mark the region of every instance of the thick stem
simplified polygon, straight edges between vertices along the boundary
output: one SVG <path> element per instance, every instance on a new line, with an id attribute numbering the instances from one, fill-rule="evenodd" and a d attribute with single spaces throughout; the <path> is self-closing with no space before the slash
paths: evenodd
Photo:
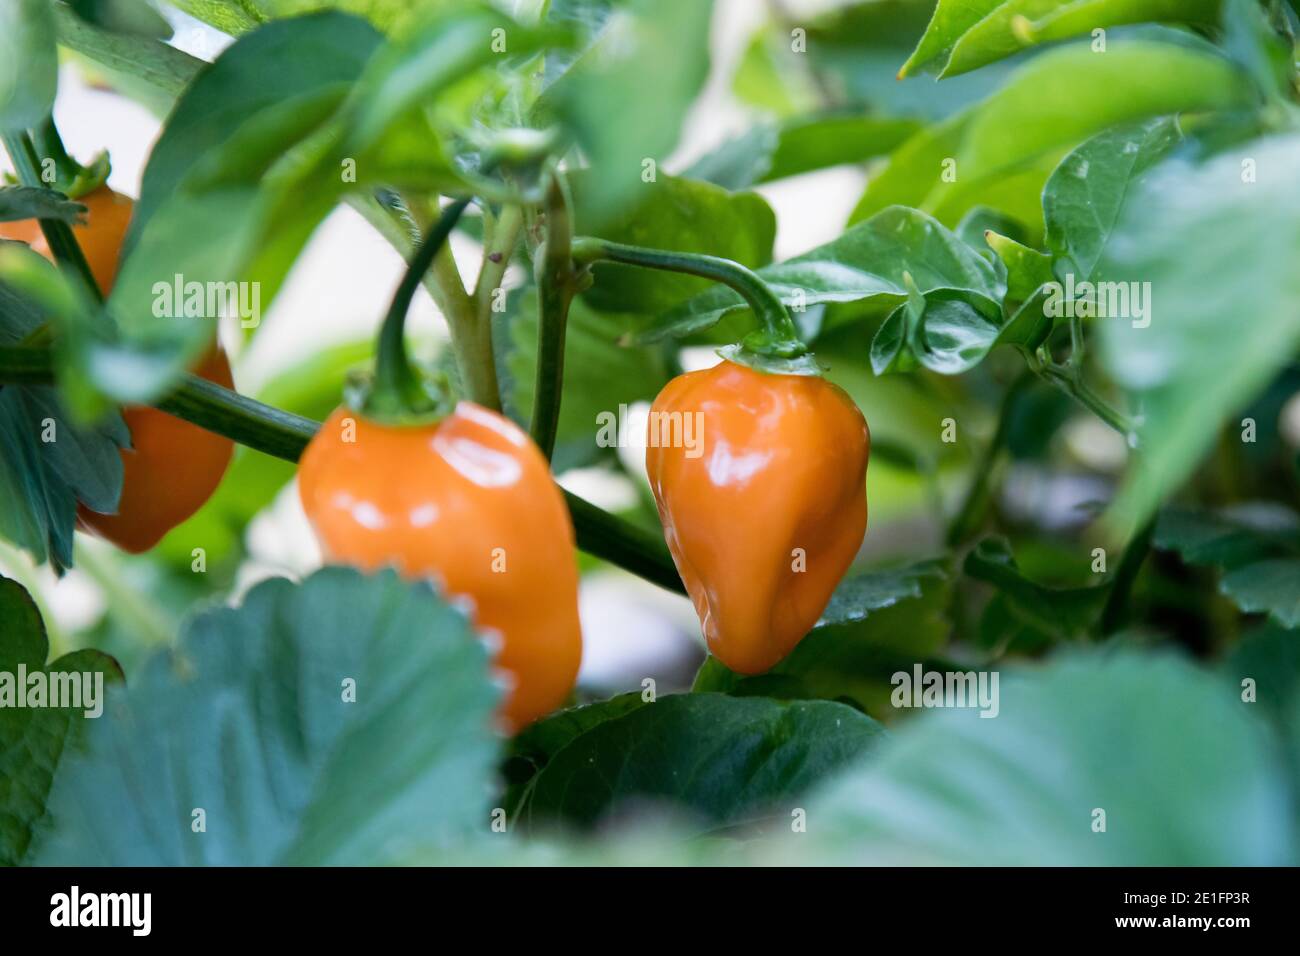
<path id="1" fill-rule="evenodd" d="M 168 395 L 154 403 L 158 408 L 259 451 L 295 463 L 319 427 L 319 423 L 269 406 L 188 373 Z M 606 512 L 565 491 L 565 498 L 573 518 L 578 548 L 678 594 L 684 590 L 669 553 L 659 537 Z M 53 359 L 49 350 L 0 346 L 0 384 L 50 384 L 54 382 Z"/>
<path id="2" fill-rule="evenodd" d="M 567 316 L 575 290 L 572 256 L 572 223 L 566 185 L 557 171 L 551 178 L 545 201 L 546 239 L 537 257 L 535 270 L 539 308 L 538 349 L 530 430 L 532 437 L 547 459 L 551 459 L 557 434 L 562 392 Z"/>
<path id="3" fill-rule="evenodd" d="M 799 337 L 795 325 L 781 300 L 761 278 L 744 266 L 731 260 L 706 255 L 658 250 L 621 244 L 595 238 L 574 239 L 572 253 L 575 263 L 585 265 L 606 261 L 695 275 L 724 283 L 738 293 L 752 309 L 762 324 L 762 329 L 745 338 L 744 349 L 761 357 L 777 359 L 793 359 L 807 354 L 808 350 Z"/>
<path id="4" fill-rule="evenodd" d="M 419 412 L 428 410 L 433 403 L 422 382 L 420 375 L 408 358 L 405 348 L 405 321 L 413 297 L 470 200 L 462 199 L 454 202 L 445 209 L 415 253 L 390 305 L 379 335 L 375 376 L 369 397 L 370 410 L 385 413 Z"/>
<path id="5" fill-rule="evenodd" d="M 96 282 L 83 253 L 69 226 L 60 220 L 40 219 L 39 224 L 55 260 L 77 276 L 95 301 L 102 301 L 103 295 Z M 7 132 L 3 132 L 3 141 L 19 179 L 24 185 L 40 188 L 49 188 L 41 178 L 38 157 L 30 137 L 26 132 Z"/>

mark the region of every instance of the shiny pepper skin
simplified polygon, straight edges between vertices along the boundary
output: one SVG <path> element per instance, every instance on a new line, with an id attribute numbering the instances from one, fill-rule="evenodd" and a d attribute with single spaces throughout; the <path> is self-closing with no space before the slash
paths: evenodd
<path id="1" fill-rule="evenodd" d="M 651 408 L 646 468 L 671 553 L 697 611 L 710 651 L 733 671 L 748 675 L 767 671 L 788 654 L 817 621 L 863 540 L 867 519 L 865 484 L 870 438 L 866 420 L 847 394 L 821 377 L 764 373 L 726 360 L 715 367 L 678 376 L 663 389 Z"/>
<path id="2" fill-rule="evenodd" d="M 79 527 L 106 539 L 128 552 L 139 553 L 152 549 L 167 532 L 194 514 L 210 497 L 219 484 L 233 455 L 233 442 L 151 407 L 124 407 L 121 414 L 131 434 L 132 448 L 122 450 L 124 472 L 122 493 L 116 514 L 106 515 L 78 506 Z M 132 200 L 102 186 L 77 200 L 88 208 L 87 222 L 74 226 L 74 234 L 101 291 L 107 295 L 116 276 L 120 250 L 133 210 Z M 53 257 L 37 220 L 0 223 L 0 237 L 27 242 L 33 250 L 49 258 Z M 234 386 L 228 358 L 218 345 L 210 349 L 193 371 L 200 376 L 230 389 Z"/>
<path id="3" fill-rule="evenodd" d="M 432 578 L 451 594 L 472 599 L 476 627 L 496 631 L 502 638 L 496 664 L 509 674 L 512 687 L 501 714 L 512 731 L 561 706 L 574 686 L 581 656 L 575 537 L 567 507 L 541 452 L 526 434 L 503 416 L 470 402 L 461 402 L 449 416 L 427 425 L 387 425 L 371 421 L 344 407 L 333 412 L 301 458 L 298 480 L 300 498 L 327 560 L 373 570 L 390 564 L 408 578 Z"/>

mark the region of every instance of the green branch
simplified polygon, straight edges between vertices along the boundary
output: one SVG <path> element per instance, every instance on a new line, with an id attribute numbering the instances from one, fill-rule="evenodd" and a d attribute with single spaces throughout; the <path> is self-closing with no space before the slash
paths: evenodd
<path id="1" fill-rule="evenodd" d="M 314 420 L 279 410 L 188 373 L 173 390 L 154 404 L 162 410 L 256 450 L 295 463 L 321 424 Z M 670 591 L 685 592 L 667 549 L 659 537 L 606 512 L 566 491 L 564 495 L 572 516 L 579 549 L 607 561 Z M 48 349 L 0 347 L 0 384 L 53 384 L 54 378 L 53 358 Z"/>
<path id="2" fill-rule="evenodd" d="M 566 185 L 557 170 L 551 177 L 545 200 L 546 238 L 536 257 L 535 273 L 538 290 L 538 346 L 530 430 L 532 437 L 547 459 L 551 459 L 558 430 L 562 390 L 567 317 L 576 288 L 572 254 L 572 223 Z"/>

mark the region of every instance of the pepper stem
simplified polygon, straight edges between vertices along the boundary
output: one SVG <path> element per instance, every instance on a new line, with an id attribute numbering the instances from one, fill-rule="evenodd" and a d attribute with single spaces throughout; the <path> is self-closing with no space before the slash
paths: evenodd
<path id="1" fill-rule="evenodd" d="M 439 413 L 446 401 L 444 391 L 424 376 L 409 359 L 405 347 L 405 321 L 414 295 L 470 200 L 460 199 L 447 206 L 415 252 L 389 307 L 378 337 L 376 366 L 373 379 L 359 388 L 352 406 L 378 418 L 420 417 Z"/>
<path id="2" fill-rule="evenodd" d="M 724 258 L 700 254 L 659 250 L 621 244 L 597 238 L 585 237 L 573 240 L 572 257 L 579 266 L 606 261 L 695 275 L 724 283 L 738 293 L 747 303 L 761 322 L 762 327 L 746 336 L 739 347 L 726 356 L 764 369 L 807 373 L 816 366 L 808 360 L 809 350 L 799 337 L 794 323 L 780 298 L 757 274 L 739 263 Z"/>

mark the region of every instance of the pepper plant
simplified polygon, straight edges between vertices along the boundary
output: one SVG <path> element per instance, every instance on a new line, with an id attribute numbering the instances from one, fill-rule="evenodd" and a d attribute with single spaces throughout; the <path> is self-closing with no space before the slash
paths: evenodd
<path id="1" fill-rule="evenodd" d="M 0 129 L 13 172 L 0 190 L 0 786 L 0 860 L 8 864 L 334 864 L 470 862 L 1288 864 L 1300 860 L 1300 286 L 1300 141 L 1294 4 L 1277 0 L 850 0 L 811 7 L 683 0 L 423 0 L 407 3 L 265 0 L 0 0 Z M 252 395 L 238 391 L 242 357 L 264 332 L 234 306 L 249 288 L 269 308 L 320 225 L 344 206 L 407 262 L 396 291 L 370 280 L 374 331 L 355 345 L 319 348 L 311 314 L 275 311 L 266 324 L 291 325 L 301 361 Z M 579 667 L 583 646 L 635 641 L 579 610 L 579 588 L 598 574 L 668 592 L 698 641 L 693 679 L 658 670 L 598 688 Z M 134 204 L 107 186 L 112 155 L 72 156 L 52 118 L 62 61 L 160 117 Z M 250 585 L 254 520 L 286 505 L 306 512 L 327 566 Z M 423 289 L 448 333 L 435 355 L 407 335 L 406 315 Z M 68 624 L 63 577 L 93 581 L 108 608 L 93 621 Z M 168 42 L 183 12 L 224 41 L 209 63 Z M 103 685 L 102 705 L 34 695 L 62 673 Z M 598 472 L 628 492 L 616 508 L 576 490 L 575 472 Z M 625 454 L 625 407 L 648 407 L 647 455 Z M 719 89 L 747 126 L 728 136 L 711 126 Z M 793 219 L 826 241 L 774 254 Z"/>

